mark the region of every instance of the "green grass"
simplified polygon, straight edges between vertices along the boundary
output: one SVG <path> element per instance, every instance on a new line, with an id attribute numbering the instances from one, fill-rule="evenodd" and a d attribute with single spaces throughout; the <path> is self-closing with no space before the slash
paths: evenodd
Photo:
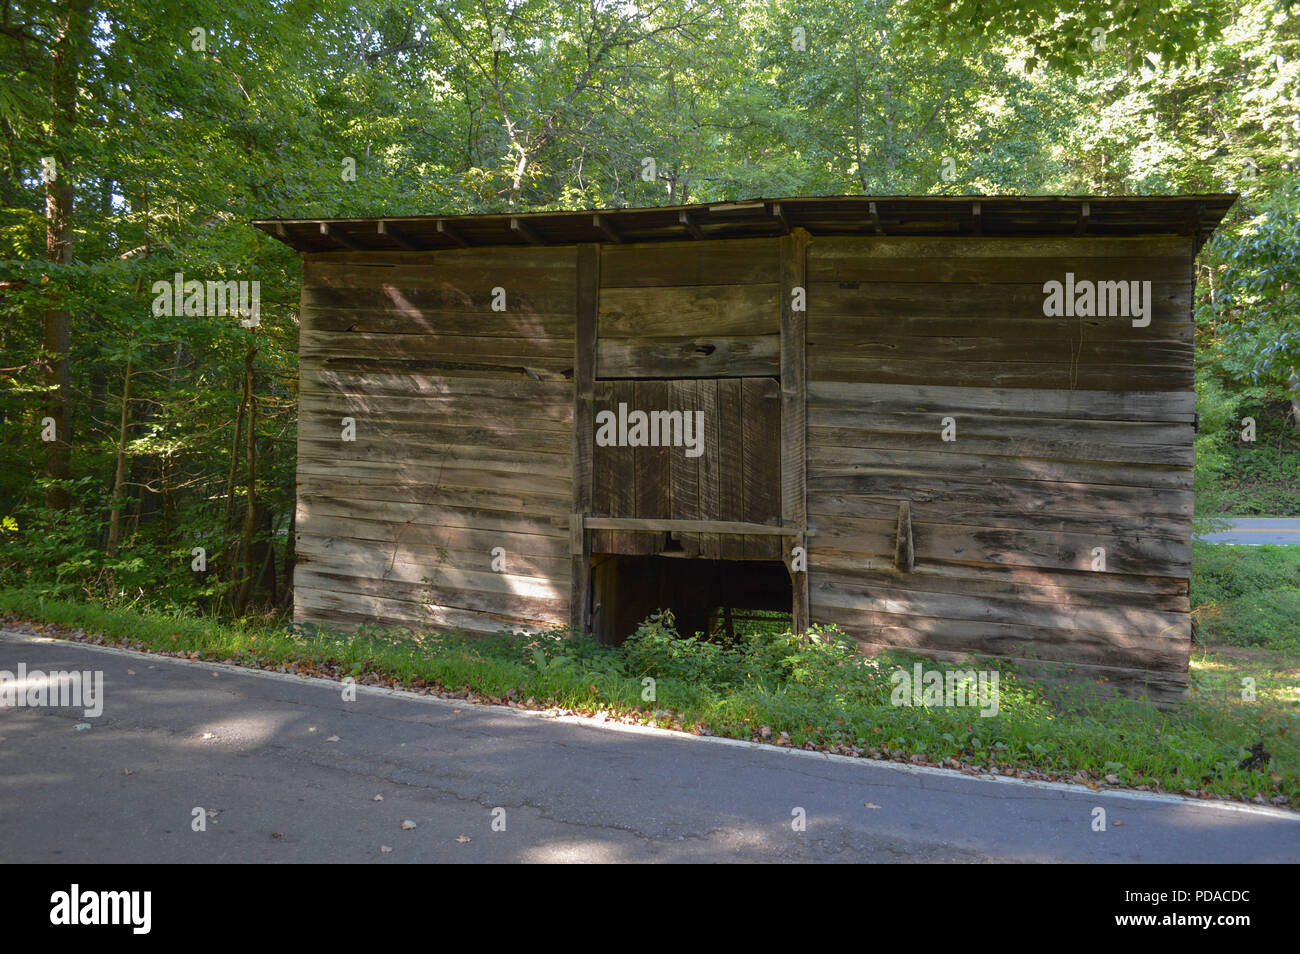
<path id="1" fill-rule="evenodd" d="M 863 658 L 844 635 L 830 629 L 805 642 L 762 625 L 729 644 L 678 637 L 667 619 L 650 619 L 621 648 L 606 647 L 585 639 L 503 633 L 486 639 L 456 634 L 410 634 L 365 627 L 351 634 L 319 630 L 295 633 L 281 626 L 228 625 L 184 615 L 53 600 L 27 590 L 0 591 L 0 613 L 80 629 L 131 648 L 177 652 L 200 658 L 421 688 L 496 701 L 516 701 L 737 738 L 759 738 L 834 752 L 974 767 L 989 770 L 1174 791 L 1195 790 L 1233 798 L 1300 798 L 1300 673 L 1293 658 L 1277 652 L 1267 667 L 1246 648 L 1233 651 L 1246 657 L 1199 652 L 1193 662 L 1191 702 L 1166 710 L 1128 700 L 1087 696 L 1075 688 L 1047 688 L 1000 662 L 973 663 L 960 668 L 993 668 L 1001 672 L 999 714 L 983 719 L 974 708 L 894 706 L 890 674 L 913 659 L 900 654 Z M 1254 674 L 1259 686 L 1255 703 L 1241 701 L 1241 675 Z M 1270 756 L 1264 765 L 1243 767 L 1249 749 L 1261 742 Z M 655 698 L 644 698 L 647 677 L 654 679 Z M 1228 573 L 1214 577 L 1227 594 Z M 952 668 L 927 660 L 926 668 Z"/>
<path id="2" fill-rule="evenodd" d="M 1255 546 L 1198 543 L 1194 544 L 1194 569 L 1192 577 L 1191 597 L 1198 638 L 1206 644 L 1271 649 L 1300 656 L 1300 547 L 1259 545 Z"/>

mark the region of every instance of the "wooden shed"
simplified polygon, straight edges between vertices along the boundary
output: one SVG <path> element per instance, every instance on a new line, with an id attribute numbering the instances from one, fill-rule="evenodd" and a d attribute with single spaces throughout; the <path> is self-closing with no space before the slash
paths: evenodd
<path id="1" fill-rule="evenodd" d="M 950 660 L 977 653 L 1022 660 L 1164 700 L 1186 694 L 1190 638 L 1188 590 L 1192 509 L 1194 256 L 1234 200 L 1229 194 L 1170 197 L 838 197 L 748 201 L 684 207 L 379 219 L 258 221 L 257 226 L 303 253 L 295 619 L 329 624 L 380 622 L 490 631 L 566 627 L 619 641 L 656 608 L 674 608 L 684 630 L 702 629 L 717 609 L 788 609 L 795 627 L 834 622 L 869 649 L 895 646 Z"/>

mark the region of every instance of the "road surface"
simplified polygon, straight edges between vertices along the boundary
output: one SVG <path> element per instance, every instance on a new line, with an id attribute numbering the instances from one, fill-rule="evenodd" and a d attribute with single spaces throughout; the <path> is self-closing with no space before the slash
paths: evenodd
<path id="1" fill-rule="evenodd" d="M 1231 530 L 1201 535 L 1196 538 L 1211 543 L 1300 545 L 1300 518 L 1230 518 Z"/>
<path id="2" fill-rule="evenodd" d="M 974 777 L 594 722 L 362 688 L 346 703 L 338 684 L 0 633 L 0 670 L 100 670 L 104 681 L 104 713 L 88 719 L 79 708 L 0 708 L 0 862 L 553 862 L 557 861 L 1080 862 L 1300 861 L 1300 815 L 1278 810 Z M 1106 809 L 1107 831 L 1093 831 L 1094 808 Z M 192 830 L 196 811 L 207 819 L 205 832 Z"/>

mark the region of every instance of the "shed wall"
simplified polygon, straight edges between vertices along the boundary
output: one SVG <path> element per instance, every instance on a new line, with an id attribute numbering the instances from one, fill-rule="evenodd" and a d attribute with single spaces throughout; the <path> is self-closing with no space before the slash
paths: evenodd
<path id="1" fill-rule="evenodd" d="M 773 378 L 792 366 L 806 374 L 806 493 L 811 621 L 838 623 L 868 648 L 901 647 L 956 658 L 972 652 L 1048 662 L 1166 697 L 1186 687 L 1193 424 L 1191 238 L 957 238 L 817 236 L 804 244 L 771 238 L 579 247 L 496 247 L 433 252 L 336 252 L 305 255 L 302 307 L 296 619 L 330 623 L 411 622 L 489 632 L 504 626 L 542 628 L 570 623 L 573 570 L 594 553 L 653 553 L 663 543 L 643 533 L 592 530 L 575 545 L 569 518 L 593 492 L 574 483 L 593 480 L 597 500 L 636 499 L 659 473 L 639 450 L 631 477 L 604 463 L 594 473 L 573 410 L 640 393 L 634 380 Z M 1150 280 L 1154 296 L 1151 326 L 1136 329 L 1128 319 L 1044 317 L 1042 284 L 1069 271 L 1079 280 Z M 772 558 L 779 538 L 682 534 L 689 555 Z M 728 441 L 780 456 L 782 446 L 721 433 L 699 466 L 696 489 L 730 486 Z M 579 312 L 587 306 L 595 326 L 589 361 L 591 400 L 574 394 Z M 904 573 L 894 563 L 899 501 L 909 501 L 917 565 Z M 808 308 L 798 337 L 781 307 L 794 280 L 806 283 Z M 580 305 L 578 260 L 590 254 L 594 306 Z M 803 362 L 783 361 L 782 342 L 807 335 Z M 490 551 L 505 548 L 507 572 L 492 572 Z M 340 440 L 342 417 L 356 420 L 356 442 Z M 944 417 L 955 419 L 957 440 L 939 438 Z M 491 310 L 496 287 L 506 289 L 506 311 Z M 782 393 L 783 430 L 791 409 L 788 380 Z M 1092 569 L 1097 547 L 1105 548 L 1105 570 Z"/>
<path id="2" fill-rule="evenodd" d="M 504 626 L 541 629 L 567 624 L 570 574 L 568 519 L 572 510 L 575 289 L 574 248 L 490 248 L 428 253 L 337 253 L 305 256 L 300 333 L 301 396 L 300 401 L 295 619 L 344 625 L 361 622 L 417 623 L 491 633 Z M 344 416 L 356 420 L 356 441 L 340 440 Z M 505 573 L 491 570 L 494 547 L 505 549 Z M 493 311 L 493 288 L 504 288 L 506 311 Z"/>
<path id="3" fill-rule="evenodd" d="M 811 531 L 809 583 L 812 620 L 838 623 L 866 646 L 896 646 L 956 657 L 971 651 L 1059 664 L 1160 698 L 1185 690 L 1190 631 L 1187 613 L 1192 503 L 1192 243 L 1190 238 L 1038 239 L 816 238 L 809 247 L 807 508 Z M 1049 319 L 1043 315 L 1044 281 L 1063 281 L 1068 270 L 1079 280 L 1151 280 L 1154 303 L 1150 327 L 1136 329 L 1127 317 Z M 909 501 L 917 565 L 908 573 L 894 568 L 899 500 Z M 940 439 L 945 417 L 956 423 L 956 441 Z M 1093 569 L 1097 547 L 1105 549 L 1105 570 Z"/>

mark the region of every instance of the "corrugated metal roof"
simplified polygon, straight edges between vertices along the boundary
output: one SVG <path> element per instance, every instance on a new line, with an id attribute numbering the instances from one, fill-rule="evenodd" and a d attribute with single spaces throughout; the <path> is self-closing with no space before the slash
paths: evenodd
<path id="1" fill-rule="evenodd" d="M 848 196 L 766 199 L 667 207 L 380 218 L 257 220 L 252 224 L 301 252 L 433 250 L 473 246 L 563 245 L 588 242 L 644 242 L 781 235 L 798 226 L 815 235 L 872 234 L 922 236 L 1126 236 L 1172 234 L 1195 235 L 1198 250 L 1237 198 L 1232 193 L 1176 196 Z"/>

